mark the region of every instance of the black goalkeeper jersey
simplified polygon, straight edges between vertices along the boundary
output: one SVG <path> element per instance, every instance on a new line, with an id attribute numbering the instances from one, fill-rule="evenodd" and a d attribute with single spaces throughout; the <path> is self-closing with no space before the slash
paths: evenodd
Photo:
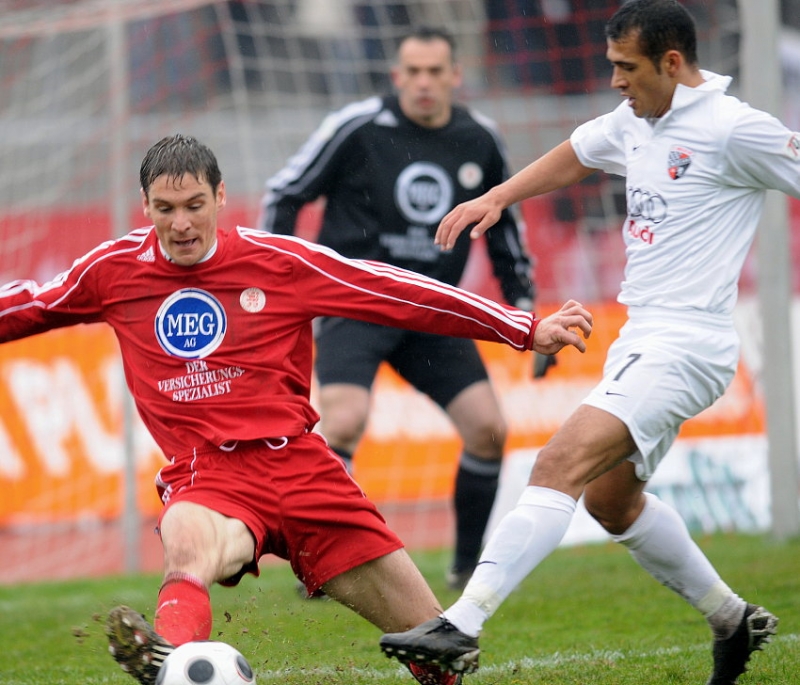
<path id="1" fill-rule="evenodd" d="M 452 251 L 443 252 L 432 241 L 441 218 L 456 205 L 479 196 L 508 177 L 508 165 L 493 122 L 462 106 L 454 106 L 450 123 L 434 130 L 416 125 L 402 113 L 396 95 L 359 101 L 329 115 L 283 169 L 268 180 L 259 221 L 261 229 L 280 234 L 294 234 L 297 215 L 303 205 L 324 195 L 326 202 L 318 242 L 352 258 L 373 259 L 409 269 L 452 285 L 462 278 L 471 243 L 467 231 L 461 235 Z M 493 271 L 509 304 L 533 296 L 530 261 L 521 241 L 520 227 L 512 213 L 506 209 L 497 225 L 485 234 Z"/>

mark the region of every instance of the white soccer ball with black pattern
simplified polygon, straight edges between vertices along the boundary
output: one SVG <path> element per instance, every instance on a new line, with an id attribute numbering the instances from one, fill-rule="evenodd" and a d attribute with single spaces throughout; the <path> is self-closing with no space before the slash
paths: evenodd
<path id="1" fill-rule="evenodd" d="M 256 681 L 252 668 L 243 655 L 233 647 L 223 642 L 215 641 L 198 641 L 187 643 L 178 647 L 167 657 L 159 671 L 155 685 L 255 685 Z"/>

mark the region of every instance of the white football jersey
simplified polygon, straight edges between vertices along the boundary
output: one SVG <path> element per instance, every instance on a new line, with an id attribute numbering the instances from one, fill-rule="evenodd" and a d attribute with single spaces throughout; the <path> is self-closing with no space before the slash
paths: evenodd
<path id="1" fill-rule="evenodd" d="M 618 301 L 629 306 L 655 306 L 730 316 L 736 301 L 739 275 L 758 224 L 766 189 L 776 189 L 800 199 L 800 134 L 790 131 L 779 120 L 725 93 L 731 78 L 703 71 L 705 83 L 695 88 L 678 85 L 669 111 L 662 118 L 650 120 L 636 117 L 626 101 L 613 111 L 577 127 L 570 140 L 582 165 L 626 177 L 627 215 L 622 231 L 626 247 L 626 269 Z M 769 239 L 768 226 L 763 239 Z"/>

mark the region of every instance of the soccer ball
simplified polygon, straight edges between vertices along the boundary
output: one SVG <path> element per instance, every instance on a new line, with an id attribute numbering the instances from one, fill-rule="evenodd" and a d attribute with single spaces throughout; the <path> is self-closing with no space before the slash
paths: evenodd
<path id="1" fill-rule="evenodd" d="M 197 641 L 184 644 L 178 647 L 167 657 L 159 671 L 155 685 L 255 685 L 256 681 L 252 668 L 242 654 L 233 647 L 225 643 L 216 641 Z"/>

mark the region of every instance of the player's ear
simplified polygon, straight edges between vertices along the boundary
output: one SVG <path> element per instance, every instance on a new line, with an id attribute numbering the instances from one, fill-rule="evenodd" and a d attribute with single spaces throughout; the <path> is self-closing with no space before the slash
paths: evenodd
<path id="1" fill-rule="evenodd" d="M 140 188 L 140 193 L 142 201 L 142 206 L 144 215 L 148 218 L 151 218 L 148 198 L 143 188 Z"/>
<path id="2" fill-rule="evenodd" d="M 685 59 L 682 53 L 677 50 L 668 50 L 662 58 L 661 63 L 662 70 L 664 70 L 669 77 L 673 78 L 678 75 L 685 64 Z"/>
<path id="3" fill-rule="evenodd" d="M 218 210 L 223 208 L 226 204 L 227 198 L 226 194 L 226 190 L 224 181 L 220 181 L 216 193 L 216 202 Z"/>

